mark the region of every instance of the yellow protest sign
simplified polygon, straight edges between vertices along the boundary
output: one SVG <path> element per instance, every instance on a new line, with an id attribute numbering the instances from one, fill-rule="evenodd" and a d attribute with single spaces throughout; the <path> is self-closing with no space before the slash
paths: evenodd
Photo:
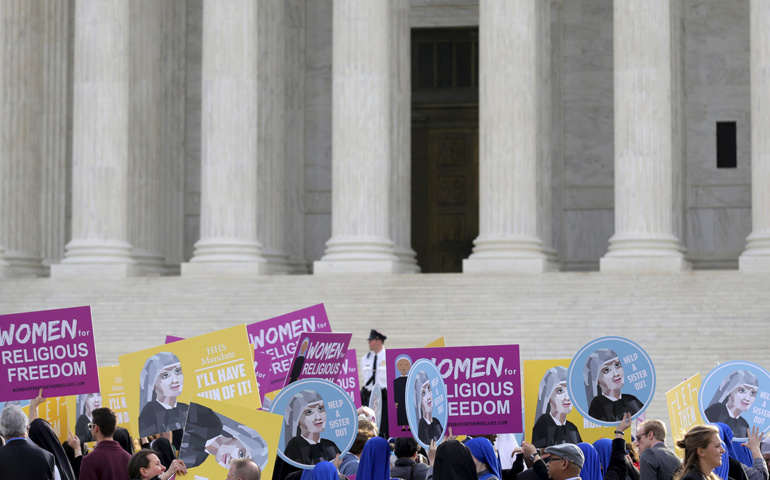
<path id="1" fill-rule="evenodd" d="M 672 434 L 674 441 L 674 445 L 679 440 L 683 438 L 685 433 L 693 426 L 703 424 L 698 405 L 698 396 L 701 384 L 701 378 L 699 372 L 667 392 L 666 397 Z M 684 458 L 684 452 L 676 446 L 675 451 L 680 458 Z"/>
<path id="2" fill-rule="evenodd" d="M 525 422 L 524 440 L 540 448 L 557 443 L 575 443 L 583 442 L 592 443 L 601 438 L 615 439 L 614 427 L 603 427 L 583 418 L 573 406 L 567 390 L 567 372 L 571 359 L 554 359 L 550 360 L 523 360 L 523 379 Z M 626 440 L 630 442 L 630 432 L 626 431 Z"/>
<path id="3" fill-rule="evenodd" d="M 253 459 L 262 469 L 262 478 L 271 478 L 277 453 L 283 418 L 279 415 L 234 405 L 201 397 L 192 397 L 180 451 L 179 458 L 184 461 L 188 471 L 195 479 L 212 478 L 223 478 L 227 473 L 230 462 L 234 459 L 247 457 Z"/>
<path id="4" fill-rule="evenodd" d="M 68 422 L 66 397 L 46 398 L 37 408 L 37 412 L 38 418 L 44 419 L 49 423 L 61 443 L 67 440 Z M 30 406 L 27 405 L 21 408 L 29 417 L 29 410 Z"/>
<path id="5" fill-rule="evenodd" d="M 139 437 L 180 429 L 184 426 L 190 398 L 194 395 L 254 409 L 260 408 L 261 404 L 245 325 L 241 325 L 120 356 L 119 358 L 132 432 L 136 432 Z"/>
<path id="6" fill-rule="evenodd" d="M 426 345 L 425 346 L 426 348 L 441 347 L 445 347 L 445 339 L 443 336 Z"/>
<path id="7" fill-rule="evenodd" d="M 66 397 L 68 412 L 68 424 L 74 427 L 74 434 L 84 441 L 89 442 L 94 440 L 88 428 L 88 424 L 92 419 L 91 413 L 95 408 L 108 407 L 116 414 L 117 426 L 128 429 L 132 436 L 136 436 L 130 426 L 128 408 L 125 398 L 125 394 L 119 366 L 99 367 L 99 380 L 100 392 Z"/>

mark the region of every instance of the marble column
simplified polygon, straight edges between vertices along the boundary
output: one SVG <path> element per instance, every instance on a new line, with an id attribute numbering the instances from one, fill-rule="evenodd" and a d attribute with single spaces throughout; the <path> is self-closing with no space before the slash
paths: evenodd
<path id="1" fill-rule="evenodd" d="M 416 261 L 416 254 L 411 247 L 411 79 L 411 32 L 409 20 L 410 0 L 390 0 L 391 15 L 390 58 L 392 74 L 390 88 L 390 132 L 392 173 L 390 177 L 391 203 L 390 227 L 391 237 L 394 243 L 394 252 L 399 262 L 400 271 L 404 273 L 418 273 L 420 269 Z"/>
<path id="2" fill-rule="evenodd" d="M 0 244 L 5 246 L 5 258 L 17 275 L 28 276 L 39 276 L 47 273 L 42 263 L 40 210 L 41 186 L 39 179 L 41 165 L 42 85 L 42 16 L 43 2 L 39 0 L 7 0 L 0 3 L 0 40 L 2 44 L 0 48 L 0 105 L 2 105 L 0 123 Z"/>
<path id="3" fill-rule="evenodd" d="M 305 103 L 306 99 L 305 86 L 306 71 L 305 67 L 306 39 L 305 31 L 307 23 L 306 0 L 287 0 L 285 4 L 286 29 L 284 29 L 286 58 L 285 126 L 285 170 L 286 212 L 285 239 L 291 273 L 308 273 L 308 262 L 305 256 L 305 203 L 304 199 L 305 181 Z"/>
<path id="4" fill-rule="evenodd" d="M 201 154 L 201 216 L 200 239 L 196 242 L 193 257 L 190 262 L 182 265 L 182 276 L 235 275 L 253 276 L 268 273 L 270 268 L 262 255 L 262 246 L 257 237 L 257 222 L 258 100 L 258 0 L 205 0 L 203 8 L 202 125 Z"/>
<path id="5" fill-rule="evenodd" d="M 132 247 L 128 240 L 128 188 L 129 130 L 129 34 L 130 12 L 129 3 L 122 0 L 77 0 L 75 14 L 73 133 L 72 238 L 66 247 L 65 256 L 61 264 L 52 265 L 51 276 L 60 277 L 89 275 L 122 277 L 141 273 L 131 255 Z"/>
<path id="6" fill-rule="evenodd" d="M 549 122 L 543 118 L 545 101 L 542 97 L 551 95 L 546 64 L 550 64 L 550 55 L 541 58 L 540 42 L 544 41 L 542 15 L 548 15 L 539 10 L 548 4 L 539 0 L 480 0 L 479 50 L 479 114 L 480 118 L 479 161 L 480 188 L 479 235 L 475 241 L 472 255 L 462 263 L 465 273 L 490 272 L 510 272 L 535 273 L 555 269 L 556 265 L 549 259 L 540 236 L 539 191 L 545 187 L 538 182 L 545 174 L 539 163 L 547 152 L 543 147 L 551 133 L 544 131 Z"/>
<path id="7" fill-rule="evenodd" d="M 643 2 L 632 0 L 614 0 L 614 70 L 615 140 L 615 233 L 610 239 L 609 251 L 600 261 L 600 271 L 621 272 L 678 272 L 689 268 L 689 263 L 684 258 L 674 228 L 673 120 L 672 116 L 673 94 L 672 55 L 672 8 L 670 0 L 650 0 Z"/>
<path id="8" fill-rule="evenodd" d="M 333 8 L 333 36 L 332 199 L 332 237 L 326 244 L 326 252 L 320 261 L 314 262 L 314 274 L 324 274 L 342 272 L 394 273 L 398 271 L 398 264 L 390 234 L 390 180 L 391 170 L 390 111 L 389 105 L 390 91 L 390 0 L 335 0 Z"/>
<path id="9" fill-rule="evenodd" d="M 131 254 L 132 248 L 128 240 L 128 200 L 129 66 L 129 35 L 130 11 L 128 2 L 121 0 L 76 0 L 75 25 L 73 131 L 72 239 L 67 245 L 63 263 L 51 267 L 52 276 L 60 277 L 90 275 L 101 276 L 122 276 L 135 275 L 141 272 Z"/>
<path id="10" fill-rule="evenodd" d="M 750 0 L 750 23 L 751 147 L 752 232 L 747 238 L 746 248 L 739 258 L 739 269 L 745 272 L 770 272 L 770 266 L 770 50 L 770 0 Z"/>
<path id="11" fill-rule="evenodd" d="M 184 214 L 185 164 L 186 92 L 187 14 L 188 0 L 165 0 L 161 2 L 162 31 L 161 44 L 161 77 L 162 99 L 160 128 L 161 142 L 161 228 L 161 254 L 165 260 L 165 274 L 178 274 L 184 258 Z"/>
<path id="12" fill-rule="evenodd" d="M 52 2 L 45 2 L 46 7 L 43 12 L 43 41 L 42 106 L 41 163 L 40 178 L 42 191 L 41 204 L 42 241 L 41 251 L 46 265 L 59 263 L 64 255 L 64 248 L 70 234 L 67 213 L 69 209 L 71 177 L 72 77 L 73 69 L 70 45 L 71 21 L 74 17 L 74 0 L 64 0 Z"/>
<path id="13" fill-rule="evenodd" d="M 285 188 L 286 165 L 285 160 L 285 74 L 286 62 L 285 33 L 286 25 L 284 0 L 259 0 L 258 44 L 259 48 L 258 91 L 259 104 L 258 139 L 257 232 L 257 236 L 263 244 L 262 254 L 275 274 L 285 274 L 290 272 L 289 256 L 286 250 L 286 197 L 288 193 Z"/>
<path id="14" fill-rule="evenodd" d="M 161 154 L 161 112 L 163 97 L 161 78 L 162 3 L 155 0 L 130 0 L 130 31 L 129 148 L 128 188 L 129 196 L 129 240 L 133 247 L 132 256 L 148 275 L 159 275 L 165 272 L 164 258 L 161 254 L 161 213 L 163 209 L 161 198 L 162 159 Z"/>

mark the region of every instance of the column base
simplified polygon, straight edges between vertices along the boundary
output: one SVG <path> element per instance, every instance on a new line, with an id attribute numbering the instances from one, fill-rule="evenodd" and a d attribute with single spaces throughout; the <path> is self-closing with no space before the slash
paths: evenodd
<path id="1" fill-rule="evenodd" d="M 252 261 L 250 262 L 190 262 L 181 264 L 181 277 L 186 278 L 232 277 L 245 278 L 254 278 L 266 275 L 272 273 L 270 266 L 264 261 Z"/>
<path id="2" fill-rule="evenodd" d="M 758 235 L 752 233 L 747 239 L 747 243 L 746 248 L 739 258 L 739 270 L 743 272 L 758 273 L 765 273 L 770 272 L 770 238 L 766 235 Z"/>
<path id="3" fill-rule="evenodd" d="M 489 238 L 480 237 L 474 240 L 474 247 L 472 255 L 467 259 L 463 259 L 463 273 L 541 273 L 558 270 L 558 263 L 546 253 L 543 245 L 539 238 L 521 235 L 503 237 Z"/>
<path id="4" fill-rule="evenodd" d="M 270 267 L 273 274 L 278 275 L 286 275 L 292 273 L 292 267 L 289 263 L 289 256 L 284 252 L 275 250 L 263 249 L 262 254 Z"/>
<path id="5" fill-rule="evenodd" d="M 400 273 L 399 261 L 393 253 L 393 243 L 385 237 L 362 237 L 334 237 L 327 242 L 326 254 L 319 261 L 313 262 L 313 274 L 360 273 Z"/>
<path id="6" fill-rule="evenodd" d="M 144 275 L 144 270 L 135 265 L 125 264 L 94 263 L 90 264 L 82 263 L 63 263 L 50 266 L 51 278 L 58 279 L 68 279 L 88 277 L 105 278 L 123 278 L 140 276 Z"/>
<path id="7" fill-rule="evenodd" d="M 463 274 L 492 273 L 535 274 L 553 271 L 558 271 L 559 267 L 557 263 L 551 261 L 546 258 L 473 258 L 463 259 Z"/>
<path id="8" fill-rule="evenodd" d="M 10 265 L 6 262 L 3 255 L 3 250 L 0 246 L 0 278 L 12 278 L 16 276 L 15 272 L 11 269 Z"/>
<path id="9" fill-rule="evenodd" d="M 128 242 L 112 241 L 74 240 L 67 243 L 65 256 L 60 264 L 51 265 L 51 278 L 98 277 L 121 278 L 144 275 L 144 271 L 139 267 L 131 256 L 132 247 Z"/>
<path id="10" fill-rule="evenodd" d="M 5 259 L 13 271 L 15 277 L 38 277 L 45 276 L 49 273 L 49 269 L 44 266 L 42 258 L 23 251 L 9 250 L 5 250 Z"/>
<path id="11" fill-rule="evenodd" d="M 289 264 L 291 268 L 291 274 L 309 274 L 309 263 L 303 258 L 289 258 Z"/>
<path id="12" fill-rule="evenodd" d="M 132 255 L 136 261 L 138 266 L 143 269 L 146 275 L 151 276 L 159 276 L 167 274 L 168 269 L 164 262 L 164 257 L 157 253 L 142 249 L 134 248 Z"/>
<path id="13" fill-rule="evenodd" d="M 675 273 L 692 270 L 691 263 L 685 259 L 677 239 L 673 236 L 657 236 L 653 237 L 623 236 L 615 235 L 610 240 L 610 245 L 608 253 L 600 259 L 600 271 L 616 273 Z"/>
<path id="14" fill-rule="evenodd" d="M 420 273 L 421 270 L 416 261 L 416 253 L 410 248 L 395 247 L 394 249 L 394 253 L 398 261 L 400 273 L 413 274 Z"/>

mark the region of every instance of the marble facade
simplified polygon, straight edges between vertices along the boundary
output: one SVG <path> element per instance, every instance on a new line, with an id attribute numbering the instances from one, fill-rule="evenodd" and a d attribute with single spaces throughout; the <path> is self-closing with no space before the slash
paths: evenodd
<path id="1" fill-rule="evenodd" d="M 465 271 L 616 270 L 627 271 L 739 268 L 749 271 L 770 269 L 766 151 L 751 151 L 769 122 L 751 110 L 762 101 L 767 38 L 750 19 L 767 12 L 769 0 L 670 0 L 662 58 L 651 68 L 664 68 L 665 88 L 655 84 L 656 114 L 641 115 L 653 102 L 632 103 L 635 94 L 618 88 L 619 74 L 638 65 L 644 55 L 630 47 L 618 63 L 618 11 L 628 0 L 550 0 L 548 9 L 536 0 L 372 0 L 361 13 L 341 0 L 174 0 L 162 3 L 124 0 L 35 0 L 7 3 L 0 16 L 29 34 L 13 41 L 13 30 L 3 33 L 5 65 L 19 67 L 18 75 L 0 77 L 4 93 L 24 100 L 4 108 L 0 166 L 0 276 L 83 275 L 194 275 L 228 271 L 238 275 L 354 271 L 416 272 L 408 225 L 408 153 L 409 60 L 407 28 L 481 27 L 482 52 L 480 104 L 481 134 L 481 231 Z M 737 122 L 737 169 L 716 168 L 716 122 Z M 623 153 L 627 119 L 643 118 L 649 123 L 632 127 L 658 142 Z M 624 157 L 638 166 L 654 156 L 665 171 L 638 172 L 623 164 Z M 356 39 L 365 20 L 383 40 L 371 46 Z M 529 37 L 514 37 L 509 24 L 524 18 Z M 221 23 L 248 17 L 250 24 L 241 34 Z M 671 262 L 650 262 L 662 249 Z M 513 44 L 517 55 L 504 55 Z M 25 132 L 14 136 L 13 124 Z"/>

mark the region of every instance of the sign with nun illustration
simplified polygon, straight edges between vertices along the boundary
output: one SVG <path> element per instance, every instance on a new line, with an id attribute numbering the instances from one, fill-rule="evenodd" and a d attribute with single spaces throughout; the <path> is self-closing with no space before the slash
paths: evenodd
<path id="1" fill-rule="evenodd" d="M 335 381 L 341 372 L 348 346 L 352 337 L 352 333 L 305 332 L 299 336 L 295 350 L 295 356 L 289 373 L 285 379 L 284 387 L 301 379 L 314 378 Z"/>
<path id="2" fill-rule="evenodd" d="M 379 384 L 375 384 L 372 389 L 371 393 L 368 407 L 374 412 L 375 423 L 379 431 L 381 425 L 383 404 L 382 403 L 382 389 Z"/>
<path id="3" fill-rule="evenodd" d="M 261 406 L 258 388 L 253 365 L 252 354 L 244 324 L 125 355 L 119 357 L 132 434 L 142 437 L 183 428 L 191 396 L 195 395 L 255 409 Z"/>
<path id="4" fill-rule="evenodd" d="M 0 396 L 1 401 L 27 400 L 36 397 L 41 387 L 45 397 L 65 396 L 97 391 L 99 386 L 94 336 L 90 307 L 80 307 L 5 315 L 0 316 Z"/>
<path id="5" fill-rule="evenodd" d="M 718 422 L 723 423 L 732 429 L 735 441 L 746 441 L 751 426 L 756 426 L 762 431 L 766 431 L 770 426 L 770 379 L 770 374 L 763 368 L 753 363 L 745 361 L 731 361 L 720 365 L 711 371 L 704 379 L 701 386 L 699 401 L 700 412 L 704 421 L 712 423 Z"/>
<path id="6" fill-rule="evenodd" d="M 407 377 L 407 384 L 406 407 L 408 423 L 411 431 L 417 433 L 413 436 L 421 446 L 428 451 L 432 440 L 439 444 L 443 440 L 448 420 L 448 411 L 446 385 L 438 368 L 430 359 L 420 359 L 413 364 Z"/>
<path id="7" fill-rule="evenodd" d="M 100 391 L 88 394 L 66 397 L 69 425 L 75 425 L 74 434 L 84 442 L 90 442 L 95 440 L 92 436 L 88 425 L 92 420 L 92 411 L 97 408 L 110 407 L 115 413 L 118 426 L 128 429 L 132 434 L 128 410 L 122 378 L 119 366 L 99 367 Z"/>
<path id="8" fill-rule="evenodd" d="M 192 478 L 200 479 L 211 478 L 222 478 L 226 475 L 233 460 L 241 458 L 250 458 L 259 466 L 265 478 L 271 478 L 281 429 L 281 417 L 270 413 L 195 396 L 191 398 L 179 455 Z"/>
<path id="9" fill-rule="evenodd" d="M 346 356 L 342 364 L 342 369 L 335 382 L 349 394 L 356 407 L 362 406 L 361 400 L 356 350 L 348 348 Z"/>
<path id="10" fill-rule="evenodd" d="M 523 380 L 525 412 L 525 439 L 538 448 L 565 443 L 593 442 L 601 438 L 614 438 L 615 427 L 605 427 L 584 419 L 575 408 L 567 388 L 567 376 L 570 359 L 557 359 L 553 360 L 523 360 Z M 629 431 L 626 435 L 629 442 L 631 438 Z"/>
<path id="11" fill-rule="evenodd" d="M 283 416 L 283 425 L 278 446 L 278 455 L 289 464 L 302 469 L 309 469 L 321 461 L 333 461 L 338 453 L 342 455 L 347 452 L 355 440 L 358 429 L 358 420 L 355 406 L 347 393 L 335 383 L 326 380 L 312 379 L 304 379 L 296 382 L 282 389 L 271 403 L 270 412 Z"/>
<path id="12" fill-rule="evenodd" d="M 672 435 L 674 439 L 674 443 L 683 438 L 685 433 L 693 426 L 703 424 L 702 418 L 700 414 L 698 399 L 701 385 L 701 378 L 699 372 L 693 376 L 687 379 L 666 393 L 666 399 L 669 415 L 671 430 Z M 675 452 L 680 458 L 684 458 L 684 450 L 675 446 Z"/>
<path id="13" fill-rule="evenodd" d="M 401 380 L 404 371 L 411 372 L 415 363 L 421 359 L 428 359 L 437 366 L 446 385 L 447 428 L 451 427 L 454 435 L 471 435 L 501 433 L 516 433 L 522 431 L 522 406 L 519 345 L 478 346 L 388 349 L 388 375 L 395 395 L 387 394 L 388 410 L 397 414 L 388 416 L 390 435 L 396 437 L 412 436 L 412 432 L 399 424 L 401 397 L 405 406 L 410 395 L 411 387 L 407 376 L 406 381 Z M 401 382 L 405 384 L 403 397 L 398 396 Z M 407 416 L 410 409 L 406 408 Z"/>
<path id="14" fill-rule="evenodd" d="M 578 351 L 571 361 L 567 376 L 568 391 L 576 409 L 589 420 L 603 426 L 616 426 L 626 412 L 631 413 L 633 419 L 637 417 L 646 409 L 654 395 L 656 380 L 653 363 L 645 351 L 636 343 L 621 337 L 602 337 L 589 342 Z"/>
<path id="15" fill-rule="evenodd" d="M 246 326 L 249 342 L 253 345 L 254 349 L 268 354 L 272 357 L 271 369 L 274 376 L 266 388 L 267 392 L 278 390 L 282 388 L 292 366 L 299 338 L 305 332 L 332 332 L 331 327 L 323 304 L 319 304 L 276 317 L 251 324 Z"/>

